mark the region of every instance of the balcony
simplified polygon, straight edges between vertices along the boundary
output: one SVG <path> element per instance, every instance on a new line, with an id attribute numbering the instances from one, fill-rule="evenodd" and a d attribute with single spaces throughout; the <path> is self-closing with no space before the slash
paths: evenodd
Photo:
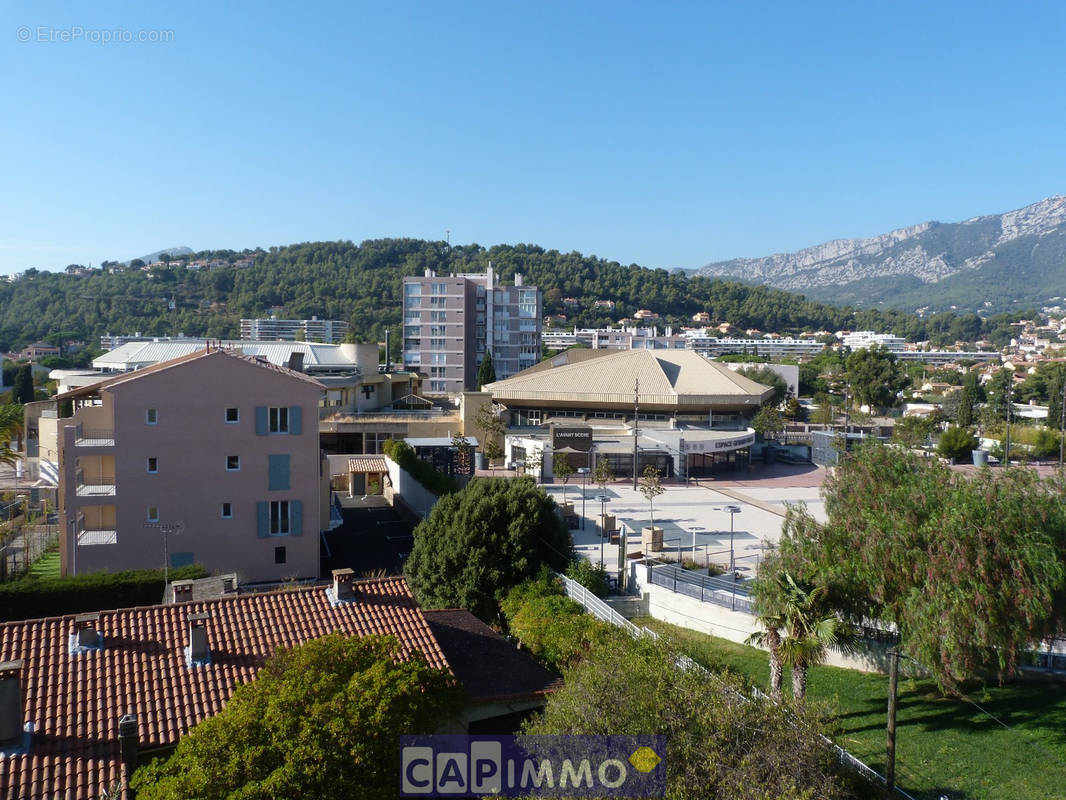
<path id="1" fill-rule="evenodd" d="M 81 497 L 109 497 L 116 495 L 116 482 L 114 477 L 100 477 L 86 478 L 80 470 L 76 476 L 76 496 Z"/>
<path id="2" fill-rule="evenodd" d="M 92 529 L 80 528 L 77 533 L 77 545 L 82 546 L 111 545 L 117 544 L 117 530 Z"/>
<path id="3" fill-rule="evenodd" d="M 114 431 L 107 429 L 88 429 L 78 424 L 76 430 L 74 443 L 76 447 L 115 447 Z"/>

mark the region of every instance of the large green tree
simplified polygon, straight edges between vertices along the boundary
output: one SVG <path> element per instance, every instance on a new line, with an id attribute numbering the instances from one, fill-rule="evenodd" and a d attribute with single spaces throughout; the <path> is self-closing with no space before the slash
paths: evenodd
<path id="1" fill-rule="evenodd" d="M 814 712 L 796 707 L 786 710 L 768 699 L 741 699 L 744 687 L 734 678 L 679 667 L 676 651 L 662 642 L 608 637 L 598 640 L 593 638 L 583 657 L 564 670 L 564 686 L 550 696 L 544 714 L 527 725 L 523 732 L 536 735 L 630 735 L 638 733 L 666 736 L 666 798 L 730 798 L 734 800 L 799 800 L 815 797 L 826 800 L 853 796 L 831 750 L 817 734 L 826 724 Z"/>
<path id="2" fill-rule="evenodd" d="M 884 408 L 895 404 L 897 394 L 907 383 L 907 377 L 890 352 L 878 346 L 854 350 L 847 358 L 846 372 L 852 397 L 861 405 L 868 405 L 874 408 Z"/>
<path id="3" fill-rule="evenodd" d="M 879 619 L 896 625 L 905 652 L 929 669 L 942 687 L 953 692 L 962 681 L 988 674 L 1007 676 L 1016 670 L 1022 652 L 1061 629 L 1066 617 L 1066 492 L 1060 478 L 1043 479 L 1029 469 L 983 470 L 974 475 L 956 474 L 945 466 L 878 443 L 867 443 L 856 450 L 827 480 L 823 488 L 827 521 L 819 524 L 805 509 L 793 508 L 787 513 L 780 544 L 765 570 L 787 570 L 799 580 L 827 586 L 831 605 L 855 619 Z"/>
<path id="4" fill-rule="evenodd" d="M 460 491 L 441 498 L 434 506 L 429 516 L 414 529 L 414 545 L 405 567 L 408 579 L 423 607 L 463 607 L 488 622 L 497 622 L 500 601 L 512 587 L 533 576 L 545 565 L 558 571 L 565 570 L 571 559 L 571 541 L 554 501 L 528 477 L 514 479 L 476 478 Z"/>
<path id="5" fill-rule="evenodd" d="M 200 723 L 181 739 L 173 755 L 138 769 L 131 782 L 140 800 L 194 797 L 203 800 L 296 800 L 329 797 L 364 798 L 394 798 L 400 769 L 399 736 L 432 733 L 459 710 L 460 694 L 449 671 L 430 667 L 419 651 L 406 653 L 392 636 L 370 636 L 351 639 L 335 634 L 275 653 L 254 681 L 240 686 L 220 713 Z"/>
<path id="6" fill-rule="evenodd" d="M 490 350 L 486 350 L 486 352 L 480 363 L 477 377 L 479 390 L 485 385 L 496 381 L 496 374 L 493 362 L 492 355 Z"/>
<path id="7" fill-rule="evenodd" d="M 19 369 L 16 375 L 14 386 L 12 393 L 12 403 L 19 404 L 25 404 L 34 402 L 35 396 L 32 373 L 32 366 L 28 364 L 23 364 Z"/>
<path id="8" fill-rule="evenodd" d="M 738 373 L 765 386 L 772 387 L 774 393 L 767 403 L 776 407 L 790 395 L 786 381 L 779 374 L 767 366 L 739 368 Z"/>

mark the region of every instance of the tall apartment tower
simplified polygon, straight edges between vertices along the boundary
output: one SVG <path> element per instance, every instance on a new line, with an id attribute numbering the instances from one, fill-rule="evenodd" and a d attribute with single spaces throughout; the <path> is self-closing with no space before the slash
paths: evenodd
<path id="1" fill-rule="evenodd" d="M 524 285 L 521 274 L 516 273 L 514 285 L 501 286 L 490 264 L 485 274 L 456 274 L 443 278 L 427 268 L 424 276 L 404 278 L 403 368 L 424 374 L 423 394 L 440 395 L 476 389 L 478 369 L 486 351 L 491 351 L 497 379 L 502 380 L 538 362 L 541 353 L 542 297 L 538 288 Z"/>

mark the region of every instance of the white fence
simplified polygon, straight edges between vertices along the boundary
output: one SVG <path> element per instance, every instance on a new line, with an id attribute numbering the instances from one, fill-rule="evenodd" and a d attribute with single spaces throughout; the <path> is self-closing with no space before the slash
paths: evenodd
<path id="1" fill-rule="evenodd" d="M 620 614 L 578 582 L 560 574 L 567 596 L 579 603 L 587 612 L 600 619 L 625 630 L 635 637 L 647 636 L 658 640 L 658 634 L 645 627 L 638 626 Z M 823 740 L 833 748 L 840 763 L 858 772 L 870 780 L 880 784 L 886 784 L 885 778 L 863 762 L 822 735 Z M 717 676 L 685 655 L 678 655 L 677 662 L 681 668 L 698 670 L 717 681 Z M 906 800 L 917 800 L 913 796 L 896 786 L 895 795 Z M 753 687 L 752 694 L 758 698 L 767 698 L 766 694 Z M 744 701 L 750 699 L 738 693 L 739 698 Z"/>

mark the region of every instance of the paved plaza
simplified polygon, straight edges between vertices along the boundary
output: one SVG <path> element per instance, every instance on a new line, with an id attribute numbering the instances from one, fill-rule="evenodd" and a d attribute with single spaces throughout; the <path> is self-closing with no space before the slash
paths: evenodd
<path id="1" fill-rule="evenodd" d="M 730 513 L 722 509 L 733 504 L 740 509 L 733 519 L 733 554 L 739 571 L 752 576 L 765 545 L 776 544 L 780 537 L 781 525 L 788 504 L 804 504 L 816 519 L 824 520 L 824 505 L 819 491 L 826 472 L 821 468 L 776 465 L 718 479 L 703 479 L 697 484 L 664 483 L 665 492 L 654 500 L 655 525 L 664 529 L 664 553 L 673 558 L 679 554 L 702 563 L 708 560 L 724 565 L 729 563 L 730 543 Z M 596 523 L 600 511 L 599 486 L 590 485 L 583 489 L 581 481 L 571 479 L 565 493 L 578 515 L 582 515 L 582 495 L 584 491 L 584 528 L 572 531 L 575 547 L 579 553 L 596 562 L 600 560 L 601 540 Z M 640 551 L 640 529 L 649 524 L 648 501 L 638 492 L 633 490 L 631 482 L 617 481 L 609 486 L 607 512 L 629 531 L 628 552 Z M 617 545 L 603 544 L 603 558 L 608 570 L 617 569 L 620 552 Z M 564 494 L 563 484 L 550 484 L 544 488 L 561 503 Z"/>

